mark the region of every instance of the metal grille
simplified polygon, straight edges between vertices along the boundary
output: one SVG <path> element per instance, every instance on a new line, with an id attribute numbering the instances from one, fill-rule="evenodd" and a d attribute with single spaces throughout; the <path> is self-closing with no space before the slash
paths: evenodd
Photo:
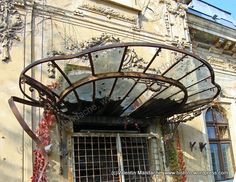
<path id="1" fill-rule="evenodd" d="M 79 137 L 74 137 L 74 152 L 75 172 L 75 176 L 76 182 L 90 182 L 113 181 L 119 181 L 119 176 L 112 175 L 112 171 L 118 171 L 117 149 L 116 148 L 116 137 L 99 137 L 81 136 Z"/>
<path id="2" fill-rule="evenodd" d="M 110 135 L 101 135 L 103 136 L 95 135 L 83 136 L 83 134 L 73 136 L 74 148 L 74 181 L 79 182 L 119 182 L 123 181 L 128 182 L 146 182 L 150 181 L 150 175 L 140 174 L 137 172 L 142 171 L 149 171 L 148 152 L 148 137 L 134 137 L 138 135 L 126 136 L 121 136 L 113 134 L 109 136 Z M 122 171 L 125 173 L 116 173 Z"/>
<path id="3" fill-rule="evenodd" d="M 121 137 L 121 143 L 122 149 L 123 161 L 124 171 L 135 172 L 135 173 L 129 175 L 125 175 L 125 181 L 129 182 L 130 181 L 141 182 L 145 182 L 150 181 L 150 175 L 145 174 L 145 172 L 149 171 L 148 150 L 147 152 L 148 147 L 147 145 L 148 143 L 147 138 L 141 137 L 135 138 L 137 137 Z M 144 174 L 141 173 L 144 172 Z"/>

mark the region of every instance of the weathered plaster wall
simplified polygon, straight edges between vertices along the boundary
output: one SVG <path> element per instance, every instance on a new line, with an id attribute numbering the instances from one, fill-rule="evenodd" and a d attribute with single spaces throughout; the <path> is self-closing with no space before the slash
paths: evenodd
<path id="1" fill-rule="evenodd" d="M 3 20 L 3 31 L 1 30 L 2 35 L 7 35 L 2 37 L 1 38 L 1 58 L 0 69 L 1 67 L 0 90 L 0 98 L 1 102 L 0 107 L 0 133 L 1 137 L 0 142 L 0 170 L 1 172 L 0 177 L 1 181 L 18 182 L 25 181 L 29 181 L 32 174 L 32 140 L 25 134 L 12 113 L 8 104 L 8 99 L 12 96 L 22 97 L 18 84 L 19 76 L 20 73 L 25 66 L 31 62 L 31 51 L 30 44 L 31 40 L 30 27 L 31 19 L 26 17 L 27 11 L 16 7 L 12 10 L 19 10 L 13 14 L 10 10 L 6 14 L 6 6 L 1 2 L 2 10 L 5 14 L 1 15 L 5 18 L 7 17 L 10 22 L 6 28 Z M 31 125 L 31 107 L 29 107 L 18 105 L 20 111 L 23 115 L 30 127 Z M 8 36 L 9 30 L 13 31 L 12 32 L 11 36 L 16 36 L 13 38 Z M 20 22 L 29 26 L 22 27 Z M 9 50 L 7 46 L 11 47 Z M 20 13 L 20 20 L 19 18 Z"/>
<path id="2" fill-rule="evenodd" d="M 213 68 L 215 72 L 215 76 L 216 82 L 220 85 L 222 89 L 221 96 L 216 100 L 226 111 L 228 120 L 231 137 L 233 153 L 235 159 L 235 124 L 234 120 L 235 116 L 235 99 L 236 87 L 235 83 L 236 77 L 235 62 L 236 64 L 235 55 L 235 48 L 234 50 L 235 42 L 235 30 L 227 28 L 217 24 L 211 23 L 198 17 L 193 15 L 188 15 L 188 21 L 191 31 L 191 36 L 192 50 L 193 52 L 209 62 Z M 182 133 L 182 144 L 188 170 L 199 171 L 212 171 L 210 150 L 209 145 L 208 138 L 205 121 L 205 111 L 203 114 L 193 120 L 181 125 L 180 129 L 180 133 Z M 213 176 L 203 176 L 199 178 L 195 176 L 189 176 L 187 181 L 214 181 Z M 207 143 L 206 147 L 201 153 L 198 144 L 200 142 Z M 192 142 L 196 140 L 196 144 L 192 152 L 190 149 L 190 143 L 188 142 Z"/>
<path id="3" fill-rule="evenodd" d="M 207 138 L 203 120 L 203 116 L 202 115 L 197 117 L 192 120 L 182 124 L 179 127 L 179 133 L 181 140 L 182 144 L 182 148 L 184 156 L 186 167 L 187 176 L 187 181 L 195 182 L 212 181 L 212 176 L 210 175 L 197 175 L 191 174 L 192 172 L 207 171 L 211 171 L 209 167 L 209 161 L 210 163 L 208 156 L 209 149 L 208 148 L 204 148 L 202 152 L 200 151 L 199 144 L 200 142 L 207 143 Z M 191 143 L 196 142 L 191 152 L 190 143 L 191 141 Z"/>
<path id="4" fill-rule="evenodd" d="M 49 1 L 26 1 L 19 1 L 15 6 L 19 13 L 24 25 L 21 31 L 17 32 L 20 41 L 14 40 L 9 52 L 11 57 L 7 62 L 1 62 L 0 66 L 2 73 L 0 80 L 1 88 L 0 97 L 1 101 L 0 124 L 0 146 L 0 175 L 2 181 L 29 181 L 32 174 L 32 141 L 23 131 L 9 108 L 7 101 L 12 95 L 22 97 L 18 84 L 19 75 L 23 68 L 34 61 L 60 52 L 67 53 L 71 53 L 79 50 L 73 49 L 73 45 L 77 45 L 93 37 L 98 37 L 103 33 L 109 34 L 119 38 L 123 42 L 136 41 L 162 43 L 175 45 L 179 47 L 188 49 L 189 43 L 188 26 L 186 22 L 186 5 L 178 4 L 173 0 L 149 0 L 140 1 L 134 6 L 130 4 L 125 6 L 113 3 L 109 1 L 71 1 L 65 0 L 56 2 L 51 0 Z M 60 171 L 59 166 L 59 152 L 58 136 L 53 134 L 52 138 L 53 148 L 49 171 L 49 178 L 55 181 L 63 181 L 63 177 L 59 175 Z M 41 110 L 36 109 L 26 106 L 18 106 L 28 124 L 35 130 L 42 114 Z M 48 78 L 48 72 L 41 72 L 40 66 L 32 72 L 27 73 L 30 75 L 34 74 L 36 80 L 40 81 L 47 84 L 52 84 L 57 79 Z M 3 55 L 4 43 L 7 39 L 1 39 L 2 44 L 1 51 L 1 55 Z M 163 55 L 163 59 L 167 58 L 171 55 Z M 29 87 L 24 87 L 30 95 Z M 44 63 L 43 67 L 49 66 Z M 55 77 L 59 77 L 58 72 Z"/>

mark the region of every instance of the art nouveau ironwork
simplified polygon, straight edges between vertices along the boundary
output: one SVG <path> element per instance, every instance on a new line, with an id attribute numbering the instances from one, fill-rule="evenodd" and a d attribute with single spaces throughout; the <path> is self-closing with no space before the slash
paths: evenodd
<path id="1" fill-rule="evenodd" d="M 17 100 L 23 103 L 52 108 L 56 114 L 61 115 L 58 113 L 72 117 L 77 116 L 81 114 L 85 117 L 92 116 L 110 116 L 136 118 L 138 119 L 156 117 L 170 117 L 176 114 L 186 113 L 197 109 L 211 102 L 220 93 L 220 87 L 215 83 L 213 70 L 209 64 L 199 57 L 189 52 L 175 48 L 170 46 L 150 43 L 114 43 L 107 45 L 97 46 L 82 50 L 78 53 L 70 55 L 63 55 L 55 56 L 36 61 L 29 65 L 22 71 L 19 82 L 20 88 L 25 97 L 31 101 Z M 31 69 L 36 69 L 39 65 L 46 70 L 48 62 L 55 67 L 57 81 L 53 87 L 49 87 L 45 82 L 30 76 Z M 35 92 L 34 97 L 23 89 L 28 86 L 31 92 Z M 151 54 L 142 54 L 147 51 Z"/>

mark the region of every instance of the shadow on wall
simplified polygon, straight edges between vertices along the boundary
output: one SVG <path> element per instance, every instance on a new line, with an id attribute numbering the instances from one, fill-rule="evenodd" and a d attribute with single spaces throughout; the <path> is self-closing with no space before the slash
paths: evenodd
<path id="1" fill-rule="evenodd" d="M 22 175 L 21 173 L 17 173 L 21 175 L 14 174 L 16 173 L 13 171 L 21 171 L 21 166 L 15 164 L 13 159 L 10 162 L 10 159 L 2 158 L 0 162 L 0 168 L 3 168 L 8 170 L 1 170 L 1 174 L 0 175 L 1 181 L 16 182 L 22 182 Z"/>
<path id="2" fill-rule="evenodd" d="M 6 109 L 2 112 L 0 118 L 2 122 L 0 124 L 0 162 L 0 182 L 4 181 L 15 182 L 21 182 L 25 177 L 25 180 L 29 181 L 32 173 L 31 169 L 32 165 L 32 139 L 25 133 L 15 117 L 10 109 L 8 104 L 5 104 Z M 30 118 L 31 114 L 31 107 L 25 107 L 25 114 L 26 118 Z M 30 120 L 26 119 L 26 121 L 31 127 Z M 22 115 L 23 114 L 22 109 L 20 105 L 19 109 Z M 23 139 L 22 135 L 23 132 L 25 134 Z M 37 119 L 38 117 L 38 111 L 37 113 Z"/>
<path id="3" fill-rule="evenodd" d="M 211 181 L 212 176 L 214 175 L 208 174 L 210 175 L 203 175 L 204 171 L 207 172 L 211 171 L 210 162 L 211 159 L 208 158 L 210 157 L 209 144 L 207 139 L 207 135 L 202 132 L 199 128 L 203 128 L 203 121 L 198 117 L 193 120 L 186 123 L 184 123 L 180 124 L 179 129 L 179 133 L 181 144 L 182 152 L 183 150 L 184 159 L 186 167 L 186 172 L 190 174 L 186 174 L 187 180 L 188 181 L 194 182 L 207 181 Z"/>

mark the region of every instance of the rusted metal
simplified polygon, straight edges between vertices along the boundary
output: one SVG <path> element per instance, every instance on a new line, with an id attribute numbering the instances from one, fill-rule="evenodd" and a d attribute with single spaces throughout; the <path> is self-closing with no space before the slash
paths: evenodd
<path id="1" fill-rule="evenodd" d="M 161 48 L 158 48 L 158 49 L 150 61 L 146 67 L 143 71 L 143 73 L 145 73 L 153 62 L 157 56 L 161 51 Z M 122 103 L 125 99 L 131 92 L 137 84 L 140 79 L 141 78 L 138 78 L 133 85 L 126 94 L 126 96 L 125 94 L 121 100 L 120 99 L 121 103 Z M 142 91 L 144 92 L 139 94 L 141 95 L 147 90 L 146 88 L 145 91 Z M 113 113 L 116 112 L 117 108 L 113 111 Z M 128 108 L 131 104 L 127 107 L 126 107 L 124 111 Z"/>
<path id="2" fill-rule="evenodd" d="M 158 55 L 161 51 L 161 48 L 158 48 L 158 49 L 148 64 L 144 70 L 143 73 L 145 73 L 153 62 Z"/>
<path id="3" fill-rule="evenodd" d="M 104 46 L 93 47 L 82 51 L 78 53 L 69 55 L 63 55 L 46 58 L 36 61 L 27 66 L 21 73 L 19 81 L 19 87 L 24 96 L 30 100 L 21 99 L 17 97 L 10 97 L 9 104 L 13 113 L 24 130 L 32 139 L 43 152 L 47 161 L 47 155 L 43 145 L 38 137 L 30 128 L 24 120 L 16 106 L 15 102 L 36 107 L 50 107 L 59 119 L 61 115 L 75 116 L 77 111 L 79 112 L 88 106 L 96 106 L 98 98 L 100 99 L 96 94 L 96 81 L 101 80 L 115 79 L 107 93 L 108 97 L 108 102 L 96 111 L 84 116 L 88 117 L 107 116 L 130 118 L 135 120 L 139 118 L 146 122 L 145 117 L 162 117 L 169 118 L 175 114 L 180 114 L 177 118 L 173 117 L 171 121 L 167 119 L 167 124 L 172 124 L 175 130 L 180 122 L 185 121 L 188 114 L 187 112 L 194 114 L 197 109 L 212 102 L 219 94 L 221 89 L 219 85 L 215 83 L 215 78 L 213 70 L 209 63 L 194 54 L 184 50 L 181 50 L 171 46 L 151 43 L 117 43 Z M 48 87 L 35 79 L 33 74 L 31 78 L 28 73 L 38 65 L 51 62 L 63 77 L 66 83 L 61 83 L 69 86 L 61 89 L 61 93 L 58 94 Z M 113 49 L 123 49 L 123 56 L 115 61 L 120 61 L 119 66 L 115 67 L 117 71 L 113 72 L 97 73 L 93 58 L 91 53 L 106 53 L 102 50 L 110 50 Z M 59 67 L 58 63 L 71 60 L 74 59 L 79 62 L 85 60 L 90 66 L 89 75 L 83 78 L 78 77 L 78 80 L 72 83 L 68 74 Z M 149 165 L 145 162 L 148 157 L 144 155 L 146 148 L 143 144 L 147 143 L 147 139 L 145 135 L 145 142 L 137 142 L 143 140 L 134 133 L 135 139 L 131 145 L 131 149 L 140 147 L 140 154 L 143 154 L 143 158 L 139 156 L 136 158 L 132 152 L 133 157 L 129 159 L 137 161 L 130 168 L 128 163 L 123 165 L 125 170 L 131 171 L 140 166 L 145 166 L 144 171 L 149 170 Z M 156 58 L 162 50 L 167 50 L 170 54 L 173 52 L 183 54 L 176 61 L 161 73 L 160 70 L 156 70 L 155 63 Z M 193 68 L 178 79 L 169 78 L 167 75 L 170 73 L 174 76 L 173 68 L 183 61 L 190 61 L 185 57 L 192 58 L 200 65 Z M 155 48 L 156 51 L 150 60 L 138 59 L 136 52 L 130 52 L 135 54 L 135 58 L 125 59 L 128 54 L 133 47 L 146 47 Z M 189 85 L 185 82 L 181 83 L 181 80 L 202 67 L 206 67 L 210 75 L 200 80 L 198 78 L 194 79 L 196 82 Z M 117 100 L 111 101 L 111 98 L 118 83 L 117 80 L 122 78 L 126 79 L 124 83 L 129 85 L 129 89 L 125 90 L 124 94 Z M 92 84 L 92 100 L 82 100 L 77 89 L 87 84 Z M 188 103 L 188 98 L 195 95 L 209 90 L 215 88 L 216 92 L 212 93 L 211 98 Z M 189 95 L 187 89 L 208 79 L 211 79 L 211 83 L 213 87 L 196 90 L 195 94 Z M 178 91 L 168 93 L 167 97 L 159 98 L 154 98 L 172 87 L 179 87 Z M 24 89 L 26 85 L 39 94 L 39 98 L 34 98 Z M 96 154 L 94 148 L 98 143 L 92 140 L 93 135 L 90 138 L 91 149 L 87 149 L 92 155 Z M 125 150 L 129 150 L 126 140 L 132 136 L 127 137 L 119 136 L 117 137 L 125 139 L 124 141 L 118 141 Z M 87 154 L 83 156 L 76 150 L 81 149 L 79 145 L 74 145 L 75 149 L 75 157 L 85 157 L 88 161 Z M 147 99 L 138 100 L 149 90 L 154 93 Z M 95 179 L 95 161 L 93 157 L 91 165 L 93 179 Z M 181 92 L 183 92 L 183 97 L 177 101 L 170 98 Z M 73 141 L 78 143 L 80 139 L 88 139 L 82 135 L 80 136 L 72 136 L 76 139 Z M 154 89 L 150 88 L 155 84 L 166 87 L 163 89 Z M 134 66 L 138 71 L 130 71 L 127 69 L 132 69 L 133 63 L 138 63 Z M 117 163 L 117 160 L 105 160 L 107 166 L 107 162 Z M 72 101 L 78 103 L 70 103 L 70 93 L 72 93 Z M 115 166 L 105 167 L 106 172 Z M 127 109 L 134 105 L 135 106 L 131 112 Z M 80 73 L 80 69 L 74 69 L 76 74 Z M 133 96 L 132 99 L 124 100 L 129 96 Z M 87 171 L 88 163 L 85 163 L 85 168 Z M 142 180 L 139 174 L 136 179 Z M 129 78 L 135 80 L 135 82 L 130 82 Z M 149 71 L 156 73 L 154 74 L 146 73 Z M 162 103 L 167 102 L 162 109 Z M 104 109 L 109 113 L 105 115 Z M 81 174 L 79 171 L 78 175 L 81 179 Z M 96 149 L 97 155 L 101 155 Z M 127 112 L 128 116 L 123 117 Z M 144 88 L 139 85 L 144 84 Z M 100 170 L 100 177 L 102 173 Z M 148 61 L 147 65 L 145 61 Z M 76 118 L 73 122 L 76 122 Z M 133 93 L 136 95 L 131 95 Z"/>
<path id="4" fill-rule="evenodd" d="M 45 95 L 50 99 L 55 102 L 56 102 L 56 97 L 59 98 L 59 95 L 58 95 L 51 90 L 46 86 L 34 79 L 26 75 L 22 75 L 21 78 L 22 79 L 24 79 L 24 83 L 28 84 L 30 86 L 34 88 L 32 89 L 37 89 L 35 90 L 39 92 L 39 95 Z M 24 95 L 28 97 L 26 98 L 32 99 L 30 100 L 37 101 L 35 100 L 27 95 L 27 94 Z M 23 93 L 25 93 L 24 91 Z"/>
<path id="5" fill-rule="evenodd" d="M 186 54 L 184 54 L 181 58 L 169 67 L 166 71 L 161 74 L 164 75 L 168 72 L 170 71 L 168 70 L 170 70 L 181 61 L 188 55 Z"/>
<path id="6" fill-rule="evenodd" d="M 177 87 L 178 87 L 185 92 L 186 94 L 185 95 L 187 98 L 187 93 L 186 93 L 185 88 L 181 83 L 174 80 L 173 79 L 158 75 L 144 73 L 136 72 L 110 72 L 106 73 L 96 74 L 96 76 L 89 76 L 82 79 L 74 83 L 71 87 L 67 87 L 60 95 L 60 100 L 59 102 L 63 100 L 70 92 L 79 87 L 90 82 L 99 80 L 103 79 L 112 78 L 138 78 L 149 79 L 155 81 L 160 81 L 166 83 L 168 83 Z"/>
<path id="7" fill-rule="evenodd" d="M 91 54 L 92 53 L 88 53 L 89 63 L 90 61 L 92 75 L 95 75 L 94 66 Z"/>
<path id="8" fill-rule="evenodd" d="M 139 181 L 149 181 L 152 175 L 141 175 L 136 173 L 128 174 L 116 173 L 122 171 L 146 171 L 155 170 L 151 167 L 156 163 L 154 162 L 157 157 L 158 153 L 149 153 L 151 145 L 150 139 L 155 142 L 158 142 L 158 137 L 154 134 L 134 134 L 128 133 L 124 134 L 106 133 L 75 133 L 72 135 L 73 143 L 73 161 L 72 165 L 75 166 L 73 169 L 75 179 L 80 182 L 85 181 L 109 181 L 113 182 L 120 181 L 130 181 L 134 180 Z M 155 150 L 157 145 L 155 145 Z M 90 173 L 88 176 L 88 171 Z"/>
<path id="9" fill-rule="evenodd" d="M 92 99 L 93 103 L 95 102 L 96 94 L 96 85 L 94 80 L 92 83 L 93 87 L 92 85 L 93 91 Z"/>
<path id="10" fill-rule="evenodd" d="M 71 87 L 72 84 L 71 81 L 69 79 L 62 69 L 54 62 L 56 61 L 51 61 L 52 63 L 62 75 Z M 79 97 L 76 91 L 74 89 L 73 93 L 74 91 L 75 97 L 76 97 L 78 102 L 79 102 Z"/>
<path id="11" fill-rule="evenodd" d="M 33 102 L 32 102 L 19 98 L 15 97 L 11 97 L 8 101 L 9 104 L 11 109 L 17 120 L 21 126 L 24 130 L 32 139 L 43 152 L 46 153 L 43 145 L 40 140 L 36 135 L 30 128 L 23 118 L 15 104 L 15 102 L 17 102 L 23 104 L 29 105 L 32 106 L 39 107 L 41 106 L 37 104 Z"/>
<path id="12" fill-rule="evenodd" d="M 95 47 L 85 50 L 84 50 L 79 53 L 70 55 L 54 56 L 56 57 L 47 58 L 37 61 L 26 67 L 23 71 L 21 75 L 23 75 L 30 69 L 39 64 L 41 64 L 47 62 L 52 61 L 56 62 L 62 60 L 67 60 L 75 58 L 81 57 L 84 55 L 90 55 L 91 57 L 91 53 L 107 49 L 118 48 L 123 48 L 138 47 L 143 47 L 141 46 L 150 47 L 155 47 L 158 49 L 156 53 L 144 70 L 144 72 L 148 70 L 148 68 L 154 60 L 155 58 L 162 49 L 178 52 L 184 54 L 178 61 L 163 73 L 163 75 L 165 74 L 179 62 L 185 58 L 187 56 L 189 56 L 203 63 L 208 69 L 212 76 L 211 78 L 212 84 L 216 85 L 218 91 L 214 97 L 218 95 L 220 91 L 220 87 L 215 83 L 214 78 L 214 74 L 213 70 L 209 64 L 205 61 L 199 57 L 191 53 L 184 50 L 180 50 L 174 47 L 173 47 L 166 45 L 157 44 L 149 43 L 116 43 L 118 44 L 114 44 L 100 47 Z M 25 93 L 21 87 L 21 90 L 27 98 L 31 99 L 32 101 L 32 98 Z M 127 96 L 135 86 L 135 84 L 122 99 L 124 100 L 125 96 Z M 90 60 L 91 64 L 92 67 L 93 62 L 94 61 Z M 92 70 L 92 74 L 96 74 Z M 113 84 L 113 90 L 115 85 L 116 84 Z M 20 78 L 21 82 L 22 78 Z M 189 74 L 191 73 L 186 73 Z"/>
<path id="13" fill-rule="evenodd" d="M 207 89 L 205 89 L 199 92 L 189 95 L 189 97 L 193 96 L 206 91 L 211 90 L 217 88 L 215 86 Z"/>
<path id="14" fill-rule="evenodd" d="M 147 88 L 137 96 L 131 103 L 122 110 L 122 113 L 124 113 L 136 100 L 148 90 L 148 88 Z M 152 83 L 151 86 L 153 85 Z"/>
<path id="15" fill-rule="evenodd" d="M 197 67 L 189 72 L 188 71 L 185 75 L 178 79 L 178 81 L 182 79 L 195 71 L 204 66 L 204 64 L 201 64 L 201 65 Z"/>
<path id="16" fill-rule="evenodd" d="M 122 72 L 121 71 L 125 57 L 126 53 L 128 47 L 126 46 L 124 49 L 124 50 L 121 60 L 120 65 L 118 71 L 118 72 Z M 117 79 L 116 77 L 110 92 L 109 96 L 110 98 L 112 94 L 114 89 L 117 82 L 118 77 Z"/>
<path id="17" fill-rule="evenodd" d="M 207 99 L 195 101 L 187 104 L 186 103 L 181 112 L 178 113 L 183 113 L 193 111 L 198 108 L 205 106 L 206 106 L 213 101 L 213 98 L 209 98 L 211 99 Z"/>
<path id="18" fill-rule="evenodd" d="M 153 83 L 149 84 L 144 91 L 140 91 L 135 98 L 122 108 L 122 112 L 119 111 L 119 116 L 133 104 L 143 94 L 152 86 L 157 82 L 170 84 L 166 88 L 160 91 L 158 90 L 153 90 L 154 94 L 147 100 L 142 103 L 139 108 L 133 111 L 134 112 L 145 106 L 154 98 L 172 86 L 178 87 L 181 90 L 171 94 L 168 98 L 172 97 L 178 93 L 183 92 L 184 97 L 179 100 L 178 107 L 179 108 L 171 109 L 175 111 L 168 114 L 170 116 L 176 113 L 181 113 L 185 111 L 187 106 L 192 106 L 189 108 L 195 108 L 190 103 L 186 104 L 189 97 L 194 95 L 188 96 L 188 88 L 189 88 L 207 79 L 211 79 L 211 84 L 217 89 L 215 94 L 210 98 L 203 101 L 193 102 L 199 107 L 212 101 L 219 93 L 221 89 L 219 85 L 215 83 L 215 78 L 213 70 L 209 63 L 194 54 L 184 50 L 181 50 L 171 46 L 151 43 L 118 43 L 109 45 L 93 47 L 82 51 L 76 54 L 56 56 L 39 60 L 34 62 L 25 68 L 21 73 L 19 81 L 20 89 L 25 97 L 29 99 L 28 104 L 33 104 L 36 106 L 44 107 L 46 105 L 50 105 L 58 112 L 62 112 L 62 107 L 67 108 L 68 101 L 65 101 L 65 97 L 69 94 L 73 92 L 79 105 L 81 101 L 76 89 L 86 84 L 92 83 L 93 87 L 92 94 L 92 103 L 95 103 L 96 97 L 96 81 L 104 79 L 115 79 L 108 93 L 108 98 L 111 98 L 117 83 L 118 78 L 131 78 L 135 80 L 135 82 L 129 90 L 118 100 L 119 102 L 115 103 L 113 111 L 109 112 L 110 116 L 116 113 L 116 117 L 120 108 L 120 104 L 130 95 L 137 84 L 142 80 Z M 69 86 L 63 89 L 59 95 L 49 88 L 33 78 L 27 75 L 27 72 L 39 65 L 50 61 L 62 75 Z M 115 49 L 115 48 L 124 50 L 117 72 L 96 73 L 92 53 L 97 52 L 101 52 L 104 50 Z M 156 51 L 150 60 L 144 60 L 148 61 L 147 65 L 143 65 L 142 71 L 132 72 L 134 71 L 123 70 L 125 58 L 128 53 L 134 47 L 145 47 L 156 48 Z M 88 59 L 90 65 L 91 71 L 90 75 L 73 83 L 65 72 L 57 65 L 61 61 L 69 61 L 75 58 L 79 61 L 84 58 Z M 163 49 L 172 52 L 180 53 L 183 55 L 180 58 L 160 75 L 155 74 L 145 73 L 151 68 L 149 68 L 156 59 L 156 58 Z M 192 58 L 196 61 L 201 62 L 201 64 L 188 72 L 176 80 L 163 76 L 172 71 L 172 68 L 182 61 L 189 61 L 186 57 Z M 210 76 L 201 80 L 196 80 L 196 83 L 185 87 L 180 81 L 185 77 L 204 66 L 209 70 Z M 27 84 L 39 93 L 39 99 L 32 98 L 31 95 L 24 91 L 25 84 Z M 193 94 L 203 93 L 200 91 Z M 109 103 L 104 106 L 109 107 Z M 211 88 L 204 90 L 210 90 Z"/>

